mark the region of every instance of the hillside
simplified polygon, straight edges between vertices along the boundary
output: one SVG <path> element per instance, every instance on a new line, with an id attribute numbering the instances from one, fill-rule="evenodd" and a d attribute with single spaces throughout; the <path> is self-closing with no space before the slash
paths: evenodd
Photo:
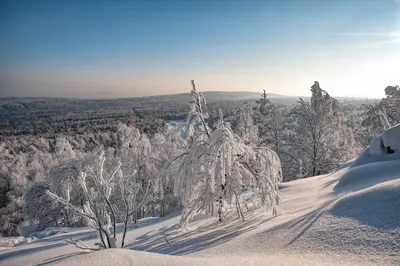
<path id="1" fill-rule="evenodd" d="M 373 161 L 368 149 L 356 160 L 348 163 L 333 173 L 285 183 L 280 188 L 283 201 L 280 207 L 280 216 L 273 217 L 260 210 L 247 212 L 245 223 L 233 216 L 229 223 L 221 224 L 206 216 L 200 214 L 195 216 L 188 230 L 176 230 L 180 215 L 180 208 L 164 218 L 147 218 L 132 226 L 128 232 L 126 249 L 107 250 L 90 253 L 62 243 L 69 238 L 83 241 L 89 245 L 93 245 L 96 237 L 86 229 L 64 229 L 58 234 L 0 251 L 0 260 L 7 265 L 44 265 L 54 263 L 65 265 L 169 265 L 237 265 L 243 263 L 252 265 L 331 265 L 398 265 L 400 261 L 400 182 L 399 157 L 393 158 L 394 155 L 381 156 Z"/>

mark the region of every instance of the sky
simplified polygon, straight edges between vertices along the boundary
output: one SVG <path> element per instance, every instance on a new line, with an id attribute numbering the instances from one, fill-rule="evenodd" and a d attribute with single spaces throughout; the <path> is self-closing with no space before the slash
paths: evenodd
<path id="1" fill-rule="evenodd" d="M 385 86 L 400 84 L 400 0 L 249 0 L 245 1 L 227 0 L 102 1 L 45 0 L 37 1 L 0 0 L 0 96 L 100 98 L 130 97 L 190 92 L 190 79 L 195 79 L 197 88 L 202 91 L 263 91 L 285 95 L 305 96 L 310 94 L 310 86 L 316 81 L 332 95 L 354 97 L 383 97 Z"/>

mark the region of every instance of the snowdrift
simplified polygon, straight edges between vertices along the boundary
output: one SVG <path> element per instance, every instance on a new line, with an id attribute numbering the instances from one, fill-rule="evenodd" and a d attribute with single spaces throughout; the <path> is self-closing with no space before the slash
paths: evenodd
<path id="1" fill-rule="evenodd" d="M 303 238 L 305 244 L 321 250 L 344 251 L 349 251 L 353 254 L 365 254 L 382 257 L 376 261 L 383 265 L 400 264 L 400 155 L 399 145 L 400 141 L 400 125 L 390 129 L 374 139 L 371 145 L 355 160 L 343 167 L 336 173 L 337 181 L 334 185 L 333 189 L 338 199 L 321 213 L 317 223 L 313 224 Z M 393 261 L 384 261 L 384 257 L 393 257 Z M 394 153 L 386 152 L 389 145 Z"/>
<path id="2" fill-rule="evenodd" d="M 342 176 L 340 178 L 339 182 L 335 188 L 335 190 L 340 191 L 345 187 L 349 189 L 356 190 L 362 189 L 383 182 L 391 180 L 395 178 L 400 178 L 400 124 L 389 129 L 374 139 L 369 147 L 356 159 L 349 164 L 349 170 Z"/>
<path id="3" fill-rule="evenodd" d="M 369 154 L 372 155 L 377 155 L 386 154 L 392 152 L 396 152 L 400 151 L 400 124 L 399 124 L 388 129 L 375 139 L 372 143 L 369 148 Z"/>
<path id="4" fill-rule="evenodd" d="M 351 193 L 341 198 L 325 211 L 321 215 L 318 220 L 303 237 L 301 244 L 305 245 L 321 251 L 326 250 L 333 252 L 350 252 L 351 255 L 371 256 L 375 262 L 380 265 L 400 265 L 400 185 L 400 180 L 392 180 L 366 189 Z M 367 264 L 372 264 L 370 260 Z"/>
<path id="5" fill-rule="evenodd" d="M 349 191 L 353 191 L 363 189 L 377 184 L 395 179 L 400 177 L 400 159 L 396 161 L 393 160 L 369 163 L 361 166 L 356 167 L 352 167 L 341 176 L 334 190 L 338 192 Z"/>
<path id="6" fill-rule="evenodd" d="M 400 179 L 397 179 L 379 184 L 370 188 L 353 193 L 342 198 L 336 203 L 332 207 L 329 211 L 331 214 L 337 217 L 351 218 L 357 221 L 361 224 L 371 226 L 376 228 L 389 229 L 397 228 L 400 229 Z M 399 253 L 400 251 L 400 230 L 397 236 L 399 241 Z"/>
<path id="7" fill-rule="evenodd" d="M 388 161 L 392 160 L 396 161 L 400 161 L 400 124 L 390 128 L 374 139 L 369 147 L 352 163 L 351 168 L 357 167 L 358 166 L 376 162 Z"/>

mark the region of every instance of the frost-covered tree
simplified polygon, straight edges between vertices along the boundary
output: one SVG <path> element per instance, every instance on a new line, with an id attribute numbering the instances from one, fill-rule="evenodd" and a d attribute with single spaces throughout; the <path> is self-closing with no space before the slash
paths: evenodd
<path id="1" fill-rule="evenodd" d="M 400 123 L 400 90 L 399 86 L 387 86 L 385 91 L 386 98 L 384 98 L 376 105 L 369 105 L 365 106 L 365 118 L 362 123 L 362 125 L 371 129 L 374 129 L 375 133 L 379 134 L 386 130 L 392 126 Z"/>
<path id="2" fill-rule="evenodd" d="M 151 189 L 151 184 L 149 181 L 140 202 L 138 199 L 138 195 L 142 192 L 143 188 L 143 184 L 139 182 L 137 178 L 135 178 L 136 172 L 134 172 L 126 176 L 120 168 L 118 172 L 119 179 L 120 197 L 123 203 L 121 208 L 117 210 L 117 215 L 119 215 L 124 224 L 124 228 L 121 243 L 121 247 L 124 247 L 127 229 L 132 220 L 132 217 L 136 217 L 136 215 L 148 201 L 150 199 Z M 115 233 L 115 226 L 114 231 Z"/>
<path id="3" fill-rule="evenodd" d="M 342 116 L 339 111 L 339 102 L 319 87 L 319 83 L 316 82 L 311 88 L 312 94 L 311 102 L 307 102 L 301 99 L 296 107 L 292 109 L 290 115 L 292 122 L 290 126 L 290 130 L 286 133 L 286 139 L 287 145 L 285 153 L 291 160 L 294 164 L 298 164 L 298 169 L 293 169 L 294 171 L 290 174 L 298 173 L 301 166 L 304 177 L 309 176 L 313 176 L 328 172 L 336 167 L 340 164 L 352 158 L 355 154 L 355 143 L 351 129 L 345 123 Z"/>
<path id="4" fill-rule="evenodd" d="M 268 98 L 265 90 L 264 89 L 260 99 L 256 101 L 256 106 L 254 109 L 254 115 L 253 113 L 255 123 L 258 129 L 258 135 L 259 141 L 258 146 L 266 146 L 271 148 L 280 155 L 280 149 L 283 130 L 283 118 L 276 105 L 271 102 Z"/>
<path id="5" fill-rule="evenodd" d="M 239 215 L 244 219 L 240 201 L 243 186 L 251 191 L 254 202 L 258 199 L 261 206 L 272 207 L 275 213 L 274 206 L 279 203 L 279 197 L 277 193 L 277 185 L 282 179 L 280 161 L 275 152 L 265 148 L 254 149 L 250 146 L 245 144 L 241 138 L 233 132 L 228 123 L 224 122 L 221 110 L 215 131 L 210 132 L 205 123 L 205 115 L 202 110 L 202 105 L 205 101 L 202 95 L 198 93 L 192 80 L 192 94 L 191 107 L 187 121 L 187 137 L 191 139 L 189 149 L 173 160 L 178 165 L 176 174 L 174 191 L 179 195 L 184 207 L 180 223 L 181 227 L 187 225 L 192 215 L 199 210 L 203 210 L 213 215 L 216 213 L 220 221 L 224 219 L 224 204 L 234 204 Z M 199 129 L 195 131 L 192 121 L 200 121 L 201 125 Z"/>
<path id="6" fill-rule="evenodd" d="M 155 192 L 151 208 L 152 216 L 156 216 L 156 212 L 158 211 L 160 216 L 162 217 L 169 213 L 178 204 L 178 200 L 173 192 L 174 176 L 173 171 L 163 171 L 163 166 L 167 164 L 170 160 L 186 150 L 187 146 L 186 147 L 187 142 L 180 135 L 180 131 L 176 128 L 173 128 L 166 130 L 165 135 L 158 133 L 153 136 L 150 140 L 152 148 L 151 154 L 152 154 L 151 158 L 153 162 L 157 177 L 154 186 Z"/>
<path id="7" fill-rule="evenodd" d="M 109 167 L 112 162 L 106 163 L 106 158 L 103 151 L 100 155 L 93 166 L 87 166 L 86 171 L 81 171 L 79 178 L 79 183 L 84 194 L 85 201 L 82 206 L 76 206 L 66 199 L 47 190 L 47 195 L 51 197 L 54 201 L 62 204 L 75 214 L 84 218 L 88 226 L 92 228 L 97 232 L 100 242 L 96 244 L 103 248 L 113 248 L 117 247 L 116 230 L 116 224 L 119 219 L 124 222 L 124 231 L 121 245 L 123 245 L 126 233 L 126 229 L 129 224 L 131 218 L 141 209 L 148 199 L 150 191 L 150 184 L 148 184 L 144 197 L 139 203 L 135 198 L 143 185 L 135 180 L 136 171 L 125 175 L 121 167 L 121 162 L 114 167 Z M 113 193 L 118 189 L 118 184 L 120 191 L 119 197 Z M 123 202 L 122 206 L 118 206 L 118 202 Z"/>
<path id="8" fill-rule="evenodd" d="M 247 102 L 245 102 L 237 111 L 235 117 L 235 123 L 234 130 L 243 141 L 248 145 L 258 145 L 259 139 L 258 132 L 258 128 L 254 123 L 253 119 L 254 113 L 252 106 Z"/>
<path id="9" fill-rule="evenodd" d="M 159 166 L 158 159 L 149 138 L 145 134 L 141 134 L 139 130 L 134 127 L 129 127 L 123 124 L 119 125 L 119 134 L 120 144 L 118 149 L 116 149 L 116 154 L 122 164 L 121 168 L 128 172 L 135 170 L 134 178 L 136 183 L 142 184 L 142 189 L 138 190 L 136 194 L 136 199 L 140 201 L 146 196 L 146 191 L 145 189 L 150 182 L 156 184 L 159 177 L 159 170 L 162 166 Z M 146 211 L 145 209 L 146 205 L 143 205 L 138 212 L 135 212 L 133 219 L 134 223 L 139 219 L 145 216 Z M 152 185 L 153 192 L 157 192 L 157 187 Z M 154 193 L 151 193 L 152 196 Z"/>

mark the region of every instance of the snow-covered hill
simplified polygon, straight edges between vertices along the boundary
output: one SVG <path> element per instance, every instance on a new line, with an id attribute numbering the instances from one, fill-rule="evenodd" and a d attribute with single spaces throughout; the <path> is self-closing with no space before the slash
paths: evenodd
<path id="1" fill-rule="evenodd" d="M 69 229 L 69 231 L 0 251 L 0 265 L 45 265 L 55 263 L 65 265 L 241 265 L 400 265 L 400 157 L 398 152 L 391 154 L 373 154 L 367 149 L 360 157 L 330 174 L 286 183 L 281 186 L 282 203 L 280 207 L 281 214 L 275 218 L 260 210 L 247 213 L 245 223 L 233 216 L 228 224 L 220 224 L 213 219 L 203 215 L 195 216 L 188 231 L 178 231 L 177 226 L 180 216 L 179 208 L 166 218 L 149 218 L 142 220 L 128 232 L 126 249 L 120 249 L 88 252 L 63 244 L 64 240 L 72 237 L 76 240 L 80 239 L 89 245 L 94 245 L 95 235 L 90 233 L 88 229 Z"/>

